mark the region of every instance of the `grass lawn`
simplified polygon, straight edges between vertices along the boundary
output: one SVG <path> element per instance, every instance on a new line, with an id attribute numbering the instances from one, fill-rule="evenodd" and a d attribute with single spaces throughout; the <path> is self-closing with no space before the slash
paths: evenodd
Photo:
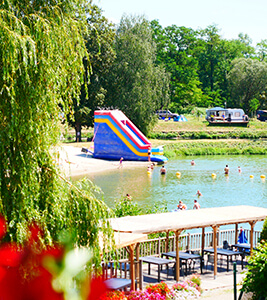
<path id="1" fill-rule="evenodd" d="M 209 123 L 206 121 L 204 116 L 198 118 L 191 115 L 186 116 L 188 122 L 176 122 L 171 119 L 170 121 L 159 120 L 157 124 L 154 126 L 153 131 L 160 132 L 183 131 L 217 131 L 221 132 L 230 131 L 246 131 L 257 130 L 262 131 L 267 130 L 267 122 L 263 122 L 259 121 L 255 118 L 250 120 L 248 127 L 225 126 L 209 126 Z"/>
<path id="2" fill-rule="evenodd" d="M 222 136 L 220 136 L 220 139 L 212 138 L 214 139 L 205 139 L 205 137 L 198 139 L 190 139 L 190 133 L 188 138 L 168 139 L 163 138 L 159 137 L 155 138 L 149 138 L 154 148 L 161 145 L 177 144 L 186 143 L 194 143 L 205 142 L 206 144 L 213 143 L 219 143 L 226 142 L 233 144 L 240 143 L 238 144 L 249 143 L 243 135 L 243 139 L 239 139 L 239 134 L 250 133 L 264 133 L 259 136 L 263 137 L 267 136 L 267 122 L 263 122 L 259 121 L 255 118 L 250 120 L 249 127 L 221 126 L 210 126 L 203 116 L 198 118 L 192 115 L 186 115 L 188 122 L 174 122 L 172 119 L 168 121 L 158 120 L 157 124 L 153 128 L 152 132 L 157 133 L 171 133 L 175 134 L 181 132 L 185 133 L 194 132 L 206 132 L 214 135 L 215 134 L 222 135 L 226 133 L 233 132 L 238 134 L 233 139 L 231 138 L 227 140 Z M 67 132 L 71 137 L 69 140 L 72 146 L 89 148 L 94 144 L 91 142 L 85 142 L 88 135 L 93 136 L 94 128 L 83 128 L 82 131 L 83 143 L 75 143 L 75 130 L 71 127 Z M 250 137 L 250 140 L 256 140 L 256 138 Z M 261 140 L 265 142 L 265 138 Z"/>

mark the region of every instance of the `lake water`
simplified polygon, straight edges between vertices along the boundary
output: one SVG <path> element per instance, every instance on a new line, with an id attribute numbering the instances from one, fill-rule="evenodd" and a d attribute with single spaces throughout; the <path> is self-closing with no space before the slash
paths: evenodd
<path id="1" fill-rule="evenodd" d="M 104 193 L 104 200 L 110 207 L 114 207 L 114 201 L 119 199 L 129 193 L 135 201 L 142 205 L 151 205 L 156 202 L 166 202 L 170 211 L 176 208 L 180 199 L 187 205 L 188 209 L 192 209 L 197 190 L 200 190 L 203 195 L 198 200 L 202 208 L 209 207 L 231 206 L 240 205 L 249 205 L 267 208 L 267 196 L 266 181 L 259 176 L 262 174 L 266 175 L 267 181 L 267 171 L 266 156 L 259 156 L 253 155 L 247 156 L 218 156 L 186 157 L 169 161 L 166 165 L 167 175 L 160 175 L 160 166 L 155 167 L 151 175 L 147 174 L 146 167 L 138 167 L 134 169 L 123 169 L 88 176 L 95 184 L 101 188 Z M 224 175 L 224 169 L 227 163 L 231 171 L 228 176 Z M 258 222 L 255 229 L 260 230 L 262 226 L 262 222 Z M 190 162 L 193 158 L 196 162 L 196 166 L 191 166 Z M 177 179 L 176 172 L 181 172 L 181 177 Z M 238 173 L 238 166 L 241 166 L 242 173 Z M 216 173 L 216 179 L 212 178 L 211 173 Z M 249 177 L 254 174 L 254 179 Z M 245 226 L 242 226 L 249 229 L 249 225 Z"/>

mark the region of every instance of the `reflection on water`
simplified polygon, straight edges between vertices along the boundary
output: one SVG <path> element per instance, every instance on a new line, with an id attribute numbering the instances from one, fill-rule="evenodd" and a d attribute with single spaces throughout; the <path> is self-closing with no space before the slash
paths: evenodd
<path id="1" fill-rule="evenodd" d="M 133 169 L 121 169 L 103 174 L 87 175 L 93 182 L 103 190 L 105 202 L 112 208 L 115 200 L 129 193 L 133 198 L 137 202 L 141 205 L 150 205 L 156 202 L 167 201 L 169 211 L 175 209 L 179 200 L 183 201 L 190 210 L 193 206 L 193 202 L 196 197 L 196 191 L 200 190 L 203 195 L 198 200 L 202 208 L 207 207 L 243 205 L 250 205 L 263 207 L 267 208 L 266 185 L 266 181 L 260 178 L 261 173 L 267 175 L 266 156 L 207 156 L 203 157 L 194 157 L 171 160 L 166 165 L 167 175 L 160 175 L 160 167 L 155 167 L 151 175 L 147 174 L 146 167 Z M 224 175 L 224 168 L 227 163 L 230 169 L 229 176 Z M 190 162 L 193 158 L 196 162 L 196 166 L 191 166 Z M 177 178 L 176 174 L 177 170 L 181 173 L 181 177 Z M 210 176 L 213 172 L 217 175 L 215 179 Z M 238 173 L 238 166 L 241 166 L 242 173 Z M 253 180 L 248 176 L 254 175 Z"/>

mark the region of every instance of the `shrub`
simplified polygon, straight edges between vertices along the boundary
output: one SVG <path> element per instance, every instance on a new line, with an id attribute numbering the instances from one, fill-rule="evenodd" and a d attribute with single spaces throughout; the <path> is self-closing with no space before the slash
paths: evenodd
<path id="1" fill-rule="evenodd" d="M 115 202 L 115 206 L 114 210 L 116 217 L 131 216 L 133 216 L 140 215 L 142 211 L 140 207 L 139 208 L 138 203 L 132 201 L 131 197 L 123 197 L 117 202 Z"/>
<path id="2" fill-rule="evenodd" d="M 125 296 L 124 292 L 120 291 L 110 291 L 106 293 L 106 294 L 99 298 L 101 299 L 98 300 L 127 300 L 126 296 Z"/>
<path id="3" fill-rule="evenodd" d="M 267 241 L 267 217 L 264 222 L 262 232 L 261 230 L 260 240 L 262 240 Z"/>
<path id="4" fill-rule="evenodd" d="M 253 299 L 259 299 L 267 297 L 266 281 L 267 275 L 267 242 L 263 241 L 262 243 L 258 245 L 257 250 L 253 252 L 248 261 L 248 270 L 245 277 L 243 281 L 243 285 L 242 290 L 246 292 L 253 292 Z"/>
<path id="5" fill-rule="evenodd" d="M 161 283 L 148 285 L 146 289 L 147 289 L 147 292 L 151 294 L 153 293 L 157 293 L 161 295 L 166 296 L 170 291 L 170 290 L 167 285 L 166 283 L 162 282 Z"/>

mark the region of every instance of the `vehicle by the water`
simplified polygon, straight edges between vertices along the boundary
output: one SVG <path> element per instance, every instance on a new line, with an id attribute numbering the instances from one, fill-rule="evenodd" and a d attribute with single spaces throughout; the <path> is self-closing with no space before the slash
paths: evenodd
<path id="1" fill-rule="evenodd" d="M 239 126 L 245 126 L 249 123 L 249 119 L 247 115 L 245 114 L 243 109 L 237 108 L 228 108 L 214 107 L 216 108 L 207 109 L 206 112 L 206 119 L 209 123 L 209 125 L 228 126 L 234 125 Z"/>
<path id="2" fill-rule="evenodd" d="M 258 110 L 257 113 L 257 119 L 264 122 L 267 121 L 267 111 L 265 110 Z"/>

